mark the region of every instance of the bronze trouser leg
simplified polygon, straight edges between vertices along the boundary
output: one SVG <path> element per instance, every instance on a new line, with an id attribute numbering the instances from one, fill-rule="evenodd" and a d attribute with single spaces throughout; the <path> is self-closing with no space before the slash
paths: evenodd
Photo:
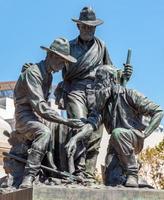
<path id="1" fill-rule="evenodd" d="M 47 150 L 50 138 L 51 132 L 49 128 L 42 123 L 38 121 L 28 121 L 24 126 L 24 127 L 19 128 L 19 130 L 18 131 L 26 136 L 27 138 L 28 139 L 32 141 L 31 148 L 28 153 L 27 163 L 25 167 L 25 173 L 26 175 L 29 174 L 33 175 L 35 177 L 38 172 L 39 171 L 42 160 Z"/>
<path id="2" fill-rule="evenodd" d="M 77 119 L 84 118 L 86 119 L 88 114 L 88 110 L 86 106 L 86 102 L 85 93 L 84 91 L 78 92 L 74 91 L 76 92 L 72 92 L 68 95 L 67 106 L 67 112 L 68 118 L 73 118 Z M 84 145 L 84 141 L 78 143 L 78 147 L 77 152 L 75 156 L 75 173 L 79 173 L 80 171 L 84 171 L 85 169 L 85 164 L 86 152 L 83 152 L 79 157 L 79 154 L 77 158 L 78 151 L 79 152 L 84 151 L 85 146 Z"/>
<path id="3" fill-rule="evenodd" d="M 110 145 L 113 147 L 117 154 L 118 158 L 120 162 L 123 167 L 127 172 L 129 174 L 137 173 L 138 171 L 138 167 L 137 162 L 135 158 L 135 155 L 136 151 L 137 153 L 141 151 L 143 146 L 143 140 L 137 137 L 133 131 L 133 130 L 121 128 L 117 128 L 112 131 L 112 132 L 109 144 Z"/>
<path id="4" fill-rule="evenodd" d="M 99 131 L 95 131 L 97 132 L 93 132 L 91 136 L 87 141 L 83 141 L 87 150 L 86 149 L 86 154 L 81 157 L 81 161 L 77 162 L 77 165 L 82 166 L 83 166 L 82 168 L 86 170 L 87 173 L 93 174 L 95 170 L 96 166 L 97 158 L 99 151 L 98 152 L 99 148 L 101 139 L 101 134 L 99 134 Z M 79 92 L 73 92 L 68 95 L 67 108 L 68 117 L 71 118 L 85 118 L 85 120 L 88 116 L 88 110 L 89 110 L 87 106 L 88 105 L 86 95 L 87 94 L 83 91 Z M 84 158 L 85 160 L 85 167 L 84 164 Z"/>
<path id="5" fill-rule="evenodd" d="M 88 141 L 87 149 L 86 162 L 86 172 L 92 175 L 94 174 L 96 166 L 97 161 L 97 157 L 99 153 L 99 149 L 102 136 L 103 130 L 103 125 L 101 125 L 99 129 L 97 131 L 93 132 L 91 136 Z"/>
<path id="6" fill-rule="evenodd" d="M 48 151 L 50 151 L 51 152 L 53 157 L 53 161 L 59 170 L 63 171 L 67 171 L 68 169 L 67 156 L 65 146 L 66 142 L 67 144 L 68 127 L 62 124 L 52 123 L 50 123 L 50 127 L 52 132 L 52 136 L 50 140 L 50 143 Z"/>

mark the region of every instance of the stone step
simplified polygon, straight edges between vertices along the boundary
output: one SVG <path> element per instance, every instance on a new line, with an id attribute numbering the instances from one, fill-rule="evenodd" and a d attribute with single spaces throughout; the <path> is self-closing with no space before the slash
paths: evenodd
<path id="1" fill-rule="evenodd" d="M 42 186 L 36 187 L 36 185 L 33 189 L 31 188 L 22 190 L 18 190 L 11 192 L 6 192 L 2 194 L 0 194 L 0 200 L 164 200 L 164 192 L 163 190 L 143 189 L 121 188 L 103 187 L 104 188 L 83 187 L 79 187 L 75 186 L 75 188 L 68 186 L 70 187 L 54 186 Z"/>
<path id="2" fill-rule="evenodd" d="M 32 198 L 33 195 L 32 190 L 33 190 L 32 188 L 21 190 L 9 191 L 9 189 L 5 191 L 5 190 L 0 188 L 0 200 L 33 200 L 33 196 Z"/>
<path id="3" fill-rule="evenodd" d="M 34 187 L 33 190 L 33 200 L 164 200 L 164 191 L 160 190 L 148 189 L 140 189 L 124 188 L 108 187 L 104 187 L 100 189 L 98 189 L 91 187 L 77 187 L 73 188 L 69 187 L 54 186 L 43 186 L 41 187 Z"/>

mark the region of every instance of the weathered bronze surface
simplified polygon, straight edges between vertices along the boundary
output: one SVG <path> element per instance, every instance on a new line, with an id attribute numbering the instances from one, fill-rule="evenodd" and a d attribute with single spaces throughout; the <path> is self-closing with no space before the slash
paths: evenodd
<path id="1" fill-rule="evenodd" d="M 111 60 L 107 49 L 105 43 L 95 36 L 96 26 L 103 24 L 102 20 L 96 18 L 95 12 L 89 7 L 84 7 L 80 13 L 79 19 L 72 19 L 76 24 L 79 31 L 79 36 L 70 42 L 63 38 L 58 38 L 48 47 L 41 46 L 47 53 L 46 58 L 40 62 L 35 64 L 30 63 L 24 64 L 14 90 L 16 129 L 11 134 L 7 134 L 9 138 L 9 142 L 12 146 L 10 153 L 6 155 L 4 167 L 8 175 L 1 183 L 1 188 L 19 188 L 32 187 L 34 181 L 36 184 L 61 185 L 78 183 L 85 186 L 95 183 L 94 173 L 102 135 L 102 124 L 104 124 L 107 132 L 111 135 L 106 156 L 105 171 L 105 184 L 114 186 L 119 185 L 124 185 L 128 187 L 140 187 L 144 185 L 138 183 L 138 165 L 135 156 L 142 150 L 144 139 L 150 135 L 158 126 L 163 116 L 163 112 L 160 107 L 138 92 L 134 90 L 125 88 L 131 76 L 133 68 L 130 62 L 131 58 L 131 49 L 129 49 L 126 62 L 123 70 L 118 70 L 113 64 Z M 41 190 L 35 188 L 34 193 L 34 198 L 43 199 L 48 191 L 52 191 L 46 199 L 63 198 L 62 190 L 71 199 L 81 199 L 118 199 L 121 197 L 127 199 L 126 191 L 120 189 L 118 193 L 111 189 L 110 192 L 102 186 L 101 191 L 96 194 L 97 191 L 92 189 L 87 191 L 81 188 L 72 193 L 65 188 L 56 188 L 57 193 L 46 187 Z M 63 81 L 59 83 L 55 91 L 56 103 L 59 107 L 67 111 L 68 119 L 64 118 L 48 105 L 48 100 L 52 82 L 52 73 L 59 71 L 62 70 L 63 77 Z M 150 117 L 150 124 L 146 127 L 142 120 L 143 116 Z M 135 195 L 137 199 L 139 195 L 138 190 L 134 190 L 134 194 L 131 190 L 127 190 L 132 198 Z M 147 193 L 143 193 L 143 200 L 147 198 Z M 150 195 L 150 199 L 155 197 Z M 109 197 L 110 193 L 114 196 Z M 92 198 L 88 197 L 92 194 Z"/>
<path id="2" fill-rule="evenodd" d="M 77 63 L 71 64 L 63 69 L 63 82 L 59 84 L 58 88 L 56 92 L 57 96 L 57 103 L 59 107 L 67 110 L 67 114 L 69 118 L 82 119 L 87 119 L 95 105 L 95 98 L 94 91 L 92 87 L 93 83 L 94 83 L 96 71 L 104 64 L 108 64 L 114 67 L 111 60 L 107 49 L 105 43 L 95 36 L 96 26 L 102 24 L 102 20 L 96 18 L 95 12 L 89 7 L 85 7 L 81 10 L 79 19 L 73 19 L 73 21 L 77 23 L 77 27 L 79 31 L 79 36 L 70 42 L 70 49 L 71 55 L 77 59 Z M 84 141 L 80 141 L 78 144 L 78 149 L 74 158 L 74 168 L 75 174 L 80 175 L 92 177 L 94 176 L 97 158 L 99 151 L 100 143 L 102 135 L 102 127 L 98 127 L 100 128 L 93 132 L 88 139 Z M 121 83 L 125 77 L 127 82 L 132 74 L 132 67 L 129 63 L 125 65 L 125 71 L 119 71 L 120 79 Z M 73 172 L 72 167 L 68 167 L 71 169 L 71 173 Z M 124 74 L 124 76 L 120 74 Z"/>
<path id="3" fill-rule="evenodd" d="M 159 125 L 163 116 L 163 111 L 160 107 L 143 95 L 136 91 L 131 89 L 126 88 L 117 83 L 116 77 L 117 71 L 113 69 L 110 65 L 105 65 L 98 69 L 96 75 L 95 85 L 96 103 L 97 106 L 90 115 L 87 120 L 94 127 L 89 130 L 87 129 L 83 129 L 70 140 L 67 146 L 68 154 L 69 155 L 75 152 L 77 147 L 76 143 L 84 138 L 89 137 L 92 133 L 93 128 L 97 129 L 102 122 L 103 122 L 108 133 L 111 134 L 106 159 L 106 173 L 105 171 L 106 183 L 108 185 L 113 185 L 122 184 L 128 187 L 138 187 L 138 165 L 135 156 L 137 154 L 142 150 L 143 146 L 144 139 L 150 135 Z M 142 118 L 144 116 L 150 117 L 150 121 L 148 126 L 144 125 Z"/>
<path id="4" fill-rule="evenodd" d="M 52 73 L 57 71 L 62 70 L 63 66 L 69 62 L 75 63 L 76 59 L 70 55 L 70 48 L 69 43 L 66 39 L 62 38 L 58 38 L 51 44 L 49 48 L 41 46 L 42 49 L 46 50 L 47 54 L 45 60 L 35 64 L 25 64 L 22 69 L 20 76 L 16 84 L 14 91 L 15 114 L 16 126 L 15 124 L 16 131 L 12 132 L 10 136 L 9 141 L 12 146 L 10 153 L 15 155 L 21 158 L 27 159 L 27 163 L 19 163 L 18 161 L 11 159 L 6 160 L 5 164 L 5 168 L 12 176 L 13 180 L 9 181 L 11 186 L 18 188 L 20 184 L 22 188 L 31 186 L 35 178 L 38 174 L 40 170 L 40 166 L 46 154 L 49 149 L 49 145 L 51 136 L 51 129 L 47 126 L 46 121 L 67 125 L 71 127 L 81 127 L 82 122 L 80 120 L 72 119 L 69 120 L 62 117 L 53 109 L 49 106 L 47 101 L 49 96 L 52 82 Z M 53 167 L 56 168 L 54 164 L 53 163 Z M 52 159 L 50 162 L 52 163 Z"/>

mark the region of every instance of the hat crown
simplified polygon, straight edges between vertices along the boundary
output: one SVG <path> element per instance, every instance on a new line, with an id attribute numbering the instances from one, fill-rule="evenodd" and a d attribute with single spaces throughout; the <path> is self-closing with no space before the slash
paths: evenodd
<path id="1" fill-rule="evenodd" d="M 56 51 L 60 53 L 65 55 L 69 55 L 70 53 L 70 46 L 68 40 L 64 38 L 57 38 L 57 39 L 53 41 L 54 42 L 50 45 L 50 49 L 53 51 Z"/>
<path id="2" fill-rule="evenodd" d="M 95 21 L 96 20 L 96 16 L 95 13 L 91 7 L 85 7 L 81 10 L 79 20 L 88 21 Z"/>
<path id="3" fill-rule="evenodd" d="M 104 22 L 100 19 L 97 19 L 95 13 L 91 7 L 85 7 L 81 10 L 79 18 L 80 19 L 72 18 L 73 21 L 79 24 L 85 24 L 89 26 L 97 26 L 102 24 Z"/>

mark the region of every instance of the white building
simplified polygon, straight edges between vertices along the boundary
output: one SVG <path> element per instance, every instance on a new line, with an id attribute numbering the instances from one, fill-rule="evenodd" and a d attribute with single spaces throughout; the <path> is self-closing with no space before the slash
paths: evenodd
<path id="1" fill-rule="evenodd" d="M 2 152 L 7 151 L 9 151 L 10 147 L 9 143 L 8 142 L 8 137 L 6 137 L 3 133 L 4 131 L 8 131 L 10 133 L 12 131 L 12 127 L 14 127 L 14 106 L 13 99 L 11 98 L 5 97 L 1 97 L 0 100 L 0 177 L 3 177 L 5 174 L 3 168 L 3 159 Z"/>

